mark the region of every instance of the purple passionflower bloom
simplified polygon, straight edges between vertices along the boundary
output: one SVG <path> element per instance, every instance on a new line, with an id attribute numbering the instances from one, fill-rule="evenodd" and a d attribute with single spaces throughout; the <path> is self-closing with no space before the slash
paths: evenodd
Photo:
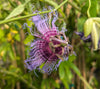
<path id="1" fill-rule="evenodd" d="M 34 32 L 34 36 L 35 36 L 38 38 L 32 42 L 31 45 L 31 49 L 29 55 L 30 57 L 26 60 L 25 61 L 26 67 L 30 70 L 32 71 L 33 70 L 37 69 L 45 73 L 51 73 L 51 71 L 56 70 L 59 65 L 61 61 L 69 59 L 68 58 L 69 54 L 73 53 L 72 45 L 68 44 L 68 38 L 65 36 L 64 31 L 59 31 L 55 25 L 55 21 L 57 20 L 57 15 L 55 15 L 57 14 L 53 15 L 53 19 L 51 25 L 49 23 L 49 19 L 46 15 L 45 19 L 43 16 L 39 15 L 33 16 L 32 19 L 33 23 L 34 21 L 35 27 L 36 27 L 38 32 Z"/>

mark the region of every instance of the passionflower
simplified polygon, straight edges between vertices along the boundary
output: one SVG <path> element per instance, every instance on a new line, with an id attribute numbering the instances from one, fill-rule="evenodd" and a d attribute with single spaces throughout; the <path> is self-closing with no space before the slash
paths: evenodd
<path id="1" fill-rule="evenodd" d="M 59 65 L 61 61 L 69 59 L 68 58 L 69 54 L 73 53 L 73 49 L 71 45 L 69 44 L 68 43 L 68 37 L 66 37 L 64 29 L 60 31 L 58 29 L 55 25 L 55 23 L 57 19 L 58 15 L 55 13 L 56 14 L 51 13 L 50 14 L 42 16 L 41 15 L 37 15 L 32 17 L 32 21 L 34 22 L 36 29 L 37 27 L 37 32 L 34 32 L 34 36 L 37 38 L 31 43 L 31 49 L 29 55 L 30 57 L 29 58 L 25 60 L 26 67 L 30 70 L 32 71 L 33 70 L 38 69 L 38 70 L 43 72 L 44 73 L 48 73 L 48 74 L 52 72 L 50 71 L 56 70 Z M 52 18 L 53 18 L 50 26 L 50 23 L 49 25 L 50 20 L 48 15 L 49 15 L 52 14 Z"/>
<path id="2" fill-rule="evenodd" d="M 84 33 L 78 32 L 75 33 L 78 34 L 81 38 L 82 40 L 86 42 L 90 41 L 92 44 L 92 49 L 95 51 L 99 49 L 100 49 L 100 18 L 99 17 L 95 17 L 93 18 L 89 18 L 85 21 L 84 26 Z"/>

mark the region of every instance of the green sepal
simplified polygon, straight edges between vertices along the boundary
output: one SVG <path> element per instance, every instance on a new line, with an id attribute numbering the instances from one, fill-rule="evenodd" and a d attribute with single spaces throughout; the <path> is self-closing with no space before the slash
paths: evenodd
<path id="1" fill-rule="evenodd" d="M 97 50 L 98 48 L 99 35 L 97 29 L 96 25 L 97 24 L 93 23 L 93 28 L 91 34 L 93 45 L 94 50 Z"/>
<path id="2" fill-rule="evenodd" d="M 89 18 L 89 20 L 88 18 L 84 24 L 84 36 L 87 37 L 91 32 L 93 28 L 93 22 L 92 18 Z"/>

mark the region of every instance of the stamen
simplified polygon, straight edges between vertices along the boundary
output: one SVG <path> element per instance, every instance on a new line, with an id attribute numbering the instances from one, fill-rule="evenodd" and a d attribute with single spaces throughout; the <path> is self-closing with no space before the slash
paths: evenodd
<path id="1" fill-rule="evenodd" d="M 63 61 L 65 60 L 60 56 L 61 55 L 56 54 L 57 57 Z"/>
<path id="2" fill-rule="evenodd" d="M 68 42 L 58 39 L 54 37 L 50 39 L 56 41 L 57 41 L 63 44 L 67 45 L 68 43 Z"/>

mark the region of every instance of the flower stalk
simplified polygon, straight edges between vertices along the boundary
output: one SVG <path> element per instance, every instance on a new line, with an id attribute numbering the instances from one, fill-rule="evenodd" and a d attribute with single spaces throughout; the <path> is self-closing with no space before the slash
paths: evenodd
<path id="1" fill-rule="evenodd" d="M 81 9 L 72 3 L 67 0 L 63 1 L 60 5 L 57 6 L 56 4 L 55 9 L 51 10 L 53 11 L 49 10 L 45 11 L 36 13 L 23 16 L 13 18 L 6 20 L 0 21 L 0 24 L 3 24 L 8 23 L 14 21 L 15 21 L 26 18 L 34 16 L 39 14 L 43 14 L 51 12 L 57 10 L 66 3 L 67 3 L 67 2 L 71 5 L 76 9 L 79 11 L 81 11 Z M 47 1 L 49 0 L 44 0 Z M 51 2 L 50 4 L 52 4 Z"/>

